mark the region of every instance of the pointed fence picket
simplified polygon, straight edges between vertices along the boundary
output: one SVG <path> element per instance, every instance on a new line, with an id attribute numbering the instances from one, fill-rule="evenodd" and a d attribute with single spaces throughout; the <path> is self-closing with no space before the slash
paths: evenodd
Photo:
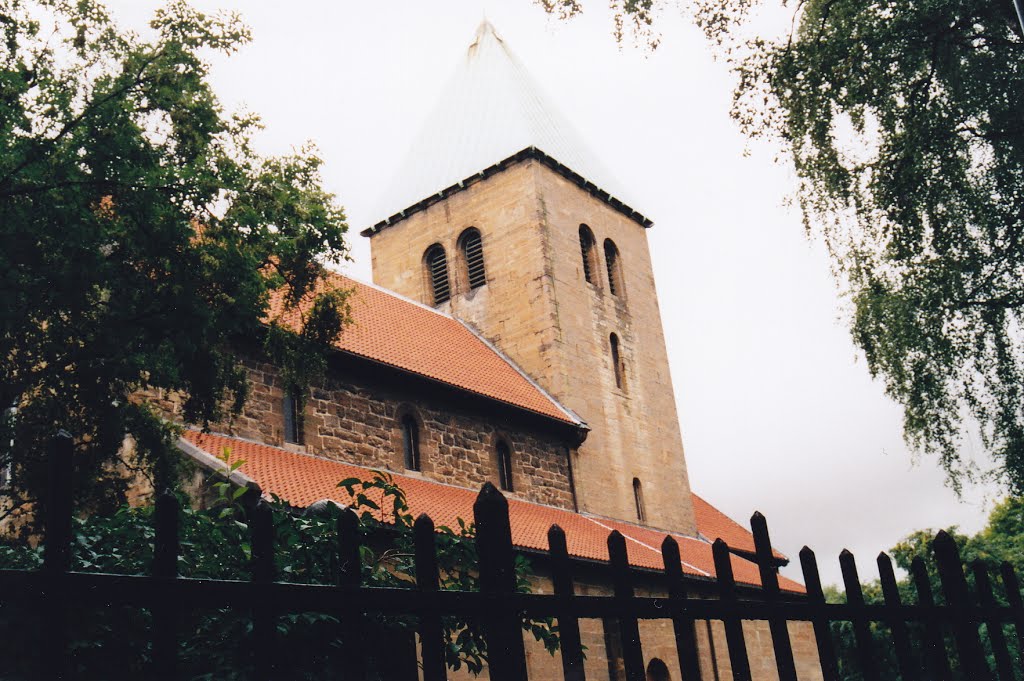
<path id="1" fill-rule="evenodd" d="M 288 613 L 316 611 L 334 615 L 339 620 L 339 643 L 347 671 L 345 678 L 360 681 L 366 677 L 362 654 L 368 612 L 416 617 L 419 642 L 418 669 L 406 665 L 410 678 L 441 681 L 447 676 L 443 619 L 453 614 L 478 624 L 488 644 L 489 676 L 495 681 L 525 681 L 528 677 L 522 626 L 523 616 L 556 618 L 560 633 L 562 676 L 566 681 L 586 681 L 580 619 L 618 620 L 626 681 L 643 681 L 646 677 L 639 619 L 666 619 L 672 622 L 679 665 L 672 673 L 685 681 L 713 678 L 701 665 L 695 624 L 715 620 L 723 622 L 732 677 L 736 681 L 750 681 L 752 674 L 744 621 L 767 621 L 779 681 L 794 681 L 799 677 L 788 628 L 790 622 L 808 622 L 813 628 L 822 678 L 828 681 L 840 679 L 831 622 L 851 622 L 859 677 L 866 680 L 881 679 L 872 622 L 886 625 L 901 681 L 968 679 L 1010 681 L 1019 678 L 1024 654 L 1024 613 L 1018 577 L 1008 563 L 994 575 L 979 561 L 970 566 L 977 592 L 971 595 L 955 540 L 941 531 L 932 543 L 944 604 L 936 605 L 926 563 L 917 557 L 909 573 L 917 594 L 914 605 L 902 602 L 890 558 L 882 553 L 877 560 L 884 603 L 865 604 L 854 556 L 846 550 L 839 557 L 846 590 L 846 603 L 825 603 L 815 555 L 806 546 L 800 553 L 806 596 L 780 592 L 766 520 L 758 513 L 751 520 L 762 589 L 737 588 L 731 567 L 735 556 L 720 538 L 711 546 L 716 573 L 714 598 L 693 598 L 689 590 L 699 582 L 684 577 L 678 543 L 668 536 L 662 544 L 664 597 L 637 596 L 635 588 L 641 576 L 630 564 L 626 539 L 616 530 L 608 536 L 610 596 L 577 595 L 565 531 L 555 525 L 549 529 L 549 566 L 553 594 L 518 593 L 507 499 L 490 484 L 484 486 L 474 506 L 480 592 L 440 590 L 433 520 L 423 514 L 414 523 L 416 585 L 409 589 L 370 587 L 361 582 L 359 526 L 355 513 L 340 513 L 337 526 L 337 586 L 277 582 L 274 567 L 275 530 L 271 508 L 261 501 L 251 507 L 252 578 L 249 582 L 186 578 L 178 575 L 180 507 L 172 494 L 159 494 L 154 515 L 154 556 L 150 575 L 113 575 L 72 571 L 72 437 L 63 431 L 53 438 L 49 457 L 49 489 L 43 507 L 45 522 L 44 560 L 40 571 L 0 569 L 0 609 L 13 602 L 27 603 L 45 614 L 39 636 L 42 679 L 73 679 L 74 667 L 68 627 L 70 607 L 129 606 L 152 611 L 152 677 L 165 680 L 180 678 L 177 655 L 183 619 L 191 609 L 225 607 L 251 612 L 251 665 L 258 679 L 288 678 L 287 660 L 276 638 L 276 619 Z M 0 654 L 0 678 L 7 678 L 3 664 L 10 656 Z M 981 630 L 995 664 L 989 665 Z M 1003 594 L 1009 605 L 998 605 L 996 592 Z M 1007 632 L 1014 630 L 1012 655 Z M 642 579 L 657 577 L 647 570 Z"/>

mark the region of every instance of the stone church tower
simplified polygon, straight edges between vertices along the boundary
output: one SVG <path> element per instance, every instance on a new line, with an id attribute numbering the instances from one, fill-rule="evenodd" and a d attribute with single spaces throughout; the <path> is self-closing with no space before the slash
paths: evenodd
<path id="1" fill-rule="evenodd" d="M 385 202 L 389 218 L 362 232 L 371 239 L 374 283 L 461 318 L 517 363 L 533 380 L 583 419 L 591 431 L 569 456 L 579 510 L 694 535 L 694 516 L 646 233 L 652 222 L 628 205 L 616 181 L 585 149 L 573 132 L 540 95 L 531 78 L 488 22 L 482 23 L 456 75 L 449 83 Z"/>

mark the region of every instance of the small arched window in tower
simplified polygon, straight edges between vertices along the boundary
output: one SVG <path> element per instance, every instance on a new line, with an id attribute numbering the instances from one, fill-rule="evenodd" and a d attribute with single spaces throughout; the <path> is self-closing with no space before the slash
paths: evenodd
<path id="1" fill-rule="evenodd" d="M 284 440 L 286 443 L 301 444 L 301 414 L 299 408 L 300 400 L 298 395 L 293 390 L 289 390 L 284 393 L 282 409 L 284 420 Z"/>
<path id="2" fill-rule="evenodd" d="M 410 414 L 406 414 L 401 418 L 402 439 L 404 459 L 404 465 L 406 469 L 416 471 L 420 470 L 419 427 L 414 417 Z"/>
<path id="3" fill-rule="evenodd" d="M 614 296 L 622 296 L 624 291 L 619 251 L 611 239 L 606 239 L 604 243 L 604 251 L 610 291 Z"/>
<path id="4" fill-rule="evenodd" d="M 475 289 L 487 284 L 482 246 L 482 239 L 479 230 L 470 227 L 461 234 L 459 244 L 463 255 L 469 288 Z"/>
<path id="5" fill-rule="evenodd" d="M 646 522 L 646 516 L 641 481 L 637 478 L 633 478 L 632 482 L 634 499 L 636 508 L 637 517 L 640 522 Z"/>
<path id="6" fill-rule="evenodd" d="M 656 657 L 651 659 L 647 667 L 645 681 L 671 681 L 671 676 L 667 664 L 659 658 Z"/>
<path id="7" fill-rule="evenodd" d="M 585 279 L 588 283 L 594 284 L 597 270 L 597 262 L 596 243 L 593 233 L 586 224 L 581 224 L 579 230 L 579 237 L 583 267 Z"/>
<path id="8" fill-rule="evenodd" d="M 498 440 L 496 447 L 496 454 L 499 482 L 501 489 L 508 491 L 513 491 L 511 449 L 505 440 Z"/>
<path id="9" fill-rule="evenodd" d="M 609 336 L 611 356 L 616 387 L 624 391 L 626 390 L 625 369 L 622 357 L 619 340 L 617 335 L 613 333 Z"/>
<path id="10" fill-rule="evenodd" d="M 425 252 L 425 261 L 428 277 L 430 281 L 434 306 L 439 305 L 449 300 L 450 296 L 450 287 L 446 254 L 441 244 L 434 244 Z"/>

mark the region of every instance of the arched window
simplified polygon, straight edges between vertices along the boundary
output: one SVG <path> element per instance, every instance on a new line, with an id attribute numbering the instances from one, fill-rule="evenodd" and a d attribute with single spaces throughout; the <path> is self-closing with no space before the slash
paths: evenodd
<path id="1" fill-rule="evenodd" d="M 419 427 L 414 417 L 410 414 L 406 414 L 401 418 L 402 440 L 405 469 L 419 471 L 420 469 Z"/>
<path id="2" fill-rule="evenodd" d="M 624 289 L 622 279 L 621 266 L 618 249 L 610 239 L 606 239 L 604 243 L 604 251 L 609 283 L 609 290 L 613 295 L 620 296 L 624 293 Z"/>
<path id="3" fill-rule="evenodd" d="M 646 515 L 641 482 L 638 478 L 634 478 L 632 482 L 634 498 L 638 520 L 641 522 L 646 522 Z"/>
<path id="4" fill-rule="evenodd" d="M 646 677 L 645 681 L 671 681 L 671 675 L 665 662 L 659 658 L 655 657 L 650 660 L 646 672 Z"/>
<path id="5" fill-rule="evenodd" d="M 425 257 L 428 279 L 430 280 L 434 306 L 439 305 L 450 299 L 450 288 L 446 255 L 443 248 L 440 244 L 436 244 L 427 249 Z"/>
<path id="6" fill-rule="evenodd" d="M 459 245 L 464 260 L 469 288 L 475 289 L 487 284 L 486 279 L 481 234 L 476 228 L 469 228 L 463 232 L 459 239 Z"/>
<path id="7" fill-rule="evenodd" d="M 299 408 L 300 400 L 298 395 L 294 392 L 290 390 L 284 393 L 282 409 L 284 420 L 284 439 L 285 443 L 301 444 L 301 414 Z"/>
<path id="8" fill-rule="evenodd" d="M 498 440 L 496 447 L 496 451 L 498 474 L 500 487 L 504 490 L 509 491 L 513 491 L 511 452 L 509 445 L 503 440 Z"/>
<path id="9" fill-rule="evenodd" d="M 596 242 L 593 233 L 586 224 L 581 224 L 579 228 L 579 237 L 585 280 L 589 283 L 596 284 L 595 275 L 597 271 L 597 263 Z"/>
<path id="10" fill-rule="evenodd" d="M 616 387 L 622 390 L 626 390 L 625 369 L 621 353 L 619 340 L 616 334 L 612 333 L 609 338 L 610 344 L 611 357 L 615 379 Z"/>

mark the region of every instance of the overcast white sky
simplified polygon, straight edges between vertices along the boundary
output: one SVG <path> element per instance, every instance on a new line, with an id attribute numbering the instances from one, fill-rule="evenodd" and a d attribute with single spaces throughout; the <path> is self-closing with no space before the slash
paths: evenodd
<path id="1" fill-rule="evenodd" d="M 745 142 L 728 115 L 733 80 L 724 64 L 713 62 L 708 44 L 678 9 L 661 17 L 662 44 L 656 52 L 615 46 L 605 4 L 591 2 L 586 15 L 566 24 L 549 18 L 529 0 L 395 0 L 387 3 L 319 0 L 192 0 L 203 10 L 238 9 L 253 29 L 255 42 L 228 60 L 216 59 L 212 80 L 228 109 L 244 107 L 262 114 L 267 130 L 257 141 L 264 153 L 283 153 L 309 139 L 317 143 L 325 160 L 325 180 L 349 213 L 354 262 L 346 268 L 352 276 L 370 280 L 369 247 L 357 231 L 379 218 L 372 209 L 444 83 L 462 57 L 484 12 L 595 154 L 638 197 L 636 208 L 656 222 L 649 235 L 690 477 L 694 490 L 744 524 L 755 509 L 766 514 L 775 544 L 793 559 L 790 575 L 799 577 L 797 553 L 804 543 L 817 551 L 825 582 L 840 583 L 837 555 L 844 546 L 856 553 L 862 578 L 875 578 L 874 557 L 914 529 L 957 525 L 971 533 L 981 528 L 994 490 L 968 488 L 963 502 L 957 500 L 932 459 L 915 466 L 901 438 L 900 411 L 871 379 L 842 322 L 843 306 L 830 275 L 824 251 L 806 240 L 797 211 L 784 206 L 795 185 L 789 167 L 773 162 L 776 150 L 755 145 L 745 157 Z M 118 19 L 141 31 L 159 0 L 107 0 Z"/>

